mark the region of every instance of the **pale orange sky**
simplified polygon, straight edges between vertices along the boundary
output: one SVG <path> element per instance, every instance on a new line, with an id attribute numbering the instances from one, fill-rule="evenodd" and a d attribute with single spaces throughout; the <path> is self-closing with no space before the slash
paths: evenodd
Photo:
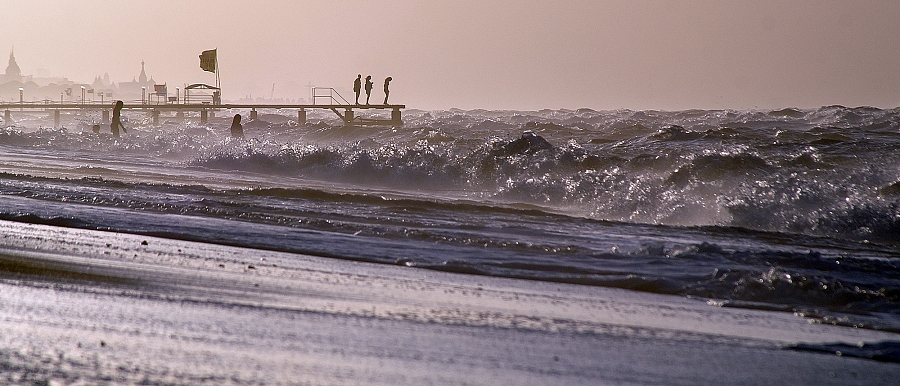
<path id="1" fill-rule="evenodd" d="M 140 61 L 145 60 L 148 75 L 171 86 L 214 81 L 214 75 L 200 70 L 198 56 L 202 50 L 218 48 L 224 100 L 271 95 L 273 82 L 275 98 L 309 97 L 307 84 L 334 87 L 348 99 L 356 73 L 371 74 L 376 84 L 373 98 L 382 99 L 381 84 L 386 76 L 393 76 L 391 102 L 422 109 L 540 109 L 544 108 L 647 109 L 816 107 L 826 105 L 897 107 L 900 103 L 900 7 L 899 1 L 448 1 L 435 2 L 405 1 L 157 1 L 143 2 L 30 0 L 5 3 L 0 18 L 0 71 L 5 69 L 8 50 L 13 47 L 23 74 L 65 76 L 74 81 L 87 82 L 107 72 L 113 81 L 130 81 L 140 73 Z"/>

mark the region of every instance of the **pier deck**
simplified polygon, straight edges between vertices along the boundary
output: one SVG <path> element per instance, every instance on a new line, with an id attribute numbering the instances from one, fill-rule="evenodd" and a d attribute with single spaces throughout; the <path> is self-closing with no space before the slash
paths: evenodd
<path id="1" fill-rule="evenodd" d="M 154 124 L 158 124 L 160 112 L 184 112 L 188 111 L 199 112 L 201 123 L 206 123 L 210 112 L 231 109 L 250 109 L 250 119 L 256 119 L 257 110 L 265 109 L 290 110 L 298 110 L 298 123 L 306 124 L 306 109 L 319 109 L 332 110 L 347 126 L 362 125 L 402 125 L 401 110 L 407 106 L 398 104 L 380 104 L 376 105 L 358 104 L 236 104 L 228 103 L 224 104 L 194 103 L 189 104 L 179 103 L 125 103 L 122 110 L 139 110 L 148 111 L 153 118 Z M 109 113 L 113 108 L 115 102 L 105 103 L 63 103 L 41 102 L 28 102 L 10 103 L 0 103 L 0 110 L 4 110 L 4 123 L 11 122 L 11 111 L 53 111 L 55 125 L 59 126 L 59 112 L 63 110 L 103 111 L 103 122 L 108 122 Z M 391 119 L 358 118 L 355 114 L 355 110 L 391 110 Z"/>

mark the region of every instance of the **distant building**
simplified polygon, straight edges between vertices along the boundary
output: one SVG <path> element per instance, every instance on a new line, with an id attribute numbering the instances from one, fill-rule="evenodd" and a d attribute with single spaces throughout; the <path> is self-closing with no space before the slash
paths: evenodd
<path id="1" fill-rule="evenodd" d="M 62 77 L 37 78 L 23 75 L 12 50 L 5 73 L 0 74 L 0 100 L 16 102 L 20 100 L 20 87 L 22 91 L 22 97 L 25 102 L 44 101 L 51 101 L 78 102 L 83 98 L 87 101 L 114 100 L 122 100 L 130 102 L 140 101 L 143 93 L 145 100 L 151 100 L 150 96 L 154 91 L 156 82 L 152 77 L 148 78 L 145 68 L 145 63 L 141 61 L 141 71 L 139 76 L 130 82 L 121 82 L 117 85 L 111 82 L 107 73 L 102 77 L 96 77 L 92 83 L 77 83 Z"/>
<path id="2" fill-rule="evenodd" d="M 17 82 L 21 82 L 22 80 L 21 70 L 16 61 L 14 55 L 14 51 L 11 50 L 9 57 L 9 62 L 6 68 L 5 72 L 0 79 L 0 83 Z"/>
<path id="3" fill-rule="evenodd" d="M 38 88 L 36 84 L 29 79 L 24 78 L 21 74 L 21 70 L 16 62 L 13 51 L 10 51 L 9 62 L 4 74 L 0 75 L 0 99 L 11 101 L 20 101 L 20 89 L 25 90 L 22 95 L 23 99 L 30 90 Z"/>
<path id="4" fill-rule="evenodd" d="M 23 101 L 30 102 L 47 99 L 54 100 L 59 100 L 60 93 L 64 90 L 66 82 L 69 81 L 64 78 L 35 78 L 23 75 L 14 55 L 14 51 L 11 50 L 7 67 L 4 73 L 0 75 L 0 100 L 7 101 L 19 101 L 21 96 Z"/>
<path id="5" fill-rule="evenodd" d="M 141 73 L 136 80 L 134 79 L 129 82 L 119 82 L 118 87 L 118 93 L 120 96 L 116 97 L 117 99 L 130 100 L 140 100 L 142 95 L 142 88 L 144 89 L 144 98 L 149 98 L 150 93 L 154 92 L 154 87 L 157 83 L 151 78 L 149 80 L 146 74 L 144 61 L 141 61 Z"/>

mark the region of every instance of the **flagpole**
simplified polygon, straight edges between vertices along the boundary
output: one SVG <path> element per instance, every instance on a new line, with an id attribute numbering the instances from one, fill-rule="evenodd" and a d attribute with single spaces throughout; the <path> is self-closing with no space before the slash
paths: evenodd
<path id="1" fill-rule="evenodd" d="M 220 90 L 218 90 L 220 94 L 220 99 L 221 97 L 221 92 L 220 83 L 219 70 L 218 59 L 217 50 L 216 53 L 216 66 L 215 64 L 216 70 L 216 87 Z"/>
<path id="2" fill-rule="evenodd" d="M 215 73 L 216 84 L 215 87 L 216 90 L 213 94 L 213 99 L 215 103 L 218 95 L 218 103 L 221 103 L 221 96 L 220 75 L 218 65 L 217 50 L 217 49 L 202 51 L 200 57 L 200 66 L 202 70 Z"/>

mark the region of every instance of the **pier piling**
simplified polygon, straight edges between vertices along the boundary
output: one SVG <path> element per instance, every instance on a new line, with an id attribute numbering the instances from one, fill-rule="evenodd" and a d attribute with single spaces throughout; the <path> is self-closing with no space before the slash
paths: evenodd
<path id="1" fill-rule="evenodd" d="M 354 113 L 352 109 L 351 108 L 347 108 L 346 110 L 345 108 L 345 113 L 343 118 L 344 120 L 345 126 L 353 126 L 354 124 Z"/>

